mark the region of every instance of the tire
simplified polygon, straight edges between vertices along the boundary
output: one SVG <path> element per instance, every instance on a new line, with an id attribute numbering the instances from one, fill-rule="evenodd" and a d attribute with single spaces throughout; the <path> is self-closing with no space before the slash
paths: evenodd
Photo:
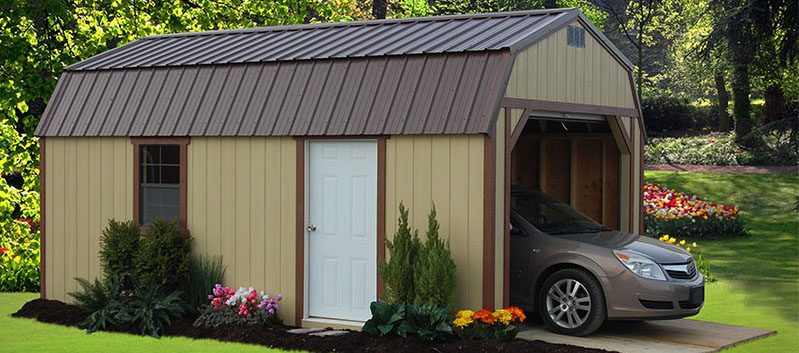
<path id="1" fill-rule="evenodd" d="M 540 289 L 537 298 L 538 310 L 542 320 L 550 330 L 556 333 L 575 336 L 584 336 L 595 332 L 605 321 L 607 316 L 604 293 L 599 283 L 590 272 L 582 269 L 568 268 L 556 272 L 546 279 Z"/>

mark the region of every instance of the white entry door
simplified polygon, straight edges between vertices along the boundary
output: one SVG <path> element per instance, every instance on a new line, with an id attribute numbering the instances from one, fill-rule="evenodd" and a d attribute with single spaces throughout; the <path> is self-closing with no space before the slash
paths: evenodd
<path id="1" fill-rule="evenodd" d="M 360 321 L 364 321 L 370 318 L 369 304 L 376 299 L 376 276 L 377 148 L 377 141 L 310 141 L 309 145 L 308 180 L 308 313 L 310 317 Z"/>

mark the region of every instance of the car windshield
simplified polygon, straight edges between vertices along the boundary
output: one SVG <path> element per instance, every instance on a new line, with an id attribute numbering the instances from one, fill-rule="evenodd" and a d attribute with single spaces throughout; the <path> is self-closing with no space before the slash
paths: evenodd
<path id="1" fill-rule="evenodd" d="M 535 227 L 542 232 L 552 235 L 563 234 L 592 233 L 610 230 L 566 204 L 558 200 L 548 196 L 538 191 L 514 188 L 511 194 L 511 208 L 522 216 Z"/>

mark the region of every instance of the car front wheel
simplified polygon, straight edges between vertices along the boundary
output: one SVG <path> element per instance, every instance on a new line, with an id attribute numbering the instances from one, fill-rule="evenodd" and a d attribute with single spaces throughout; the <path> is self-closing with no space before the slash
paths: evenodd
<path id="1" fill-rule="evenodd" d="M 543 284 L 538 295 L 538 308 L 542 319 L 549 329 L 556 333 L 577 336 L 583 336 L 593 333 L 604 323 L 606 316 L 604 295 L 600 285 L 590 272 L 582 269 L 571 268 L 555 271 Z"/>

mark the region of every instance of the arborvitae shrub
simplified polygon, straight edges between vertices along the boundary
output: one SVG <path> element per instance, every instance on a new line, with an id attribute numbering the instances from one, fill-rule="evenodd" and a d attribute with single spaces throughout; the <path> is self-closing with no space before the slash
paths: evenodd
<path id="1" fill-rule="evenodd" d="M 455 308 L 456 270 L 456 266 L 451 254 L 449 240 L 442 240 L 439 235 L 439 223 L 436 218 L 435 206 L 434 205 L 428 216 L 427 240 L 419 252 L 418 259 L 414 265 L 414 288 L 415 294 L 414 305 L 433 305 L 448 308 L 451 314 Z"/>
<path id="2" fill-rule="evenodd" d="M 380 263 L 379 270 L 379 275 L 385 284 L 385 289 L 384 300 L 390 304 L 394 304 L 406 302 L 412 302 L 414 298 L 414 264 L 417 259 L 418 251 L 421 246 L 416 232 L 412 233 L 408 223 L 408 211 L 401 202 L 399 208 L 400 215 L 398 222 L 398 228 L 392 240 L 386 240 L 389 261 Z"/>
<path id="3" fill-rule="evenodd" d="M 122 222 L 111 219 L 100 238 L 100 247 L 99 254 L 105 278 L 108 279 L 115 278 L 121 274 L 126 273 L 133 273 L 135 268 L 135 259 L 140 246 L 140 226 L 133 221 Z"/>
<path id="4" fill-rule="evenodd" d="M 178 229 L 176 220 L 168 221 L 158 217 L 148 227 L 145 236 L 142 240 L 136 259 L 136 273 L 142 286 L 146 287 L 152 284 L 159 284 L 164 286 L 166 290 L 173 290 L 179 288 L 180 283 L 185 280 L 190 266 L 189 244 L 190 238 L 183 236 Z"/>

